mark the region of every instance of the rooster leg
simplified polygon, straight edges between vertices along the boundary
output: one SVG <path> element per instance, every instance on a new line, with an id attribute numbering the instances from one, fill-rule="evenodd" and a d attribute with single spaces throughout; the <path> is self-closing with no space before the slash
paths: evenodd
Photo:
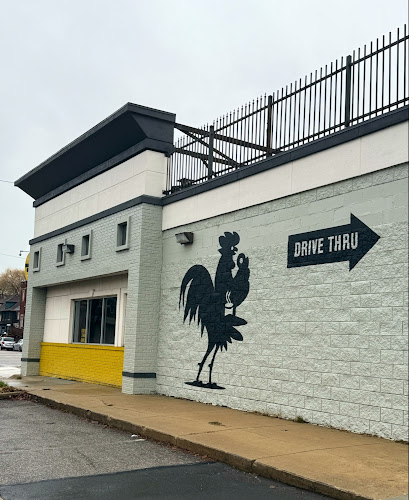
<path id="1" fill-rule="evenodd" d="M 199 378 L 204 365 L 206 360 L 213 348 L 214 347 L 209 345 L 205 354 L 201 362 L 199 364 L 198 362 L 199 370 L 196 379 L 197 382 L 199 382 Z"/>
<path id="2" fill-rule="evenodd" d="M 212 383 L 211 379 L 213 366 L 216 354 L 217 354 L 219 347 L 220 346 L 216 346 L 212 359 L 211 363 L 209 365 L 209 385 L 212 385 Z"/>

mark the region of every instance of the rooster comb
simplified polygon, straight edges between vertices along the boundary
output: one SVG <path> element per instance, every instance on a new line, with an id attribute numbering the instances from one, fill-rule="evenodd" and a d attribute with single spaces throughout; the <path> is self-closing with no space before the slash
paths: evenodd
<path id="1" fill-rule="evenodd" d="M 232 233 L 228 232 L 224 232 L 224 236 L 220 236 L 219 239 L 219 243 L 222 248 L 230 248 L 238 244 L 240 240 L 240 239 L 239 235 L 235 232 Z"/>

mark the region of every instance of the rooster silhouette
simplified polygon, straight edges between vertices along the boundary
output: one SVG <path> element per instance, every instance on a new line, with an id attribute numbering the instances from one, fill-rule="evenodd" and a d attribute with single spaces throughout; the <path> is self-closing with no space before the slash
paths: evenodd
<path id="1" fill-rule="evenodd" d="M 206 327 L 208 338 L 208 346 L 202 361 L 198 364 L 199 368 L 195 382 L 185 382 L 190 385 L 213 389 L 225 389 L 212 381 L 212 371 L 216 355 L 219 350 L 227 349 L 227 345 L 233 340 L 242 341 L 243 337 L 235 327 L 247 324 L 245 320 L 236 315 L 236 309 L 246 298 L 249 292 L 249 259 L 241 252 L 237 258 L 237 271 L 234 277 L 233 275 L 236 264 L 233 259 L 238 250 L 236 246 L 241 239 L 236 232 L 225 232 L 223 236 L 219 236 L 220 252 L 221 256 L 217 267 L 214 286 L 210 275 L 207 269 L 201 265 L 194 265 L 186 273 L 181 283 L 179 302 L 179 308 L 184 305 L 184 323 L 189 315 L 189 323 L 197 318 L 197 322 L 201 327 L 201 337 Z M 213 355 L 209 367 L 209 382 L 205 384 L 199 380 L 205 361 L 214 349 Z M 232 314 L 226 314 L 226 309 L 232 310 Z M 185 294 L 189 285 L 188 293 L 185 302 Z"/>

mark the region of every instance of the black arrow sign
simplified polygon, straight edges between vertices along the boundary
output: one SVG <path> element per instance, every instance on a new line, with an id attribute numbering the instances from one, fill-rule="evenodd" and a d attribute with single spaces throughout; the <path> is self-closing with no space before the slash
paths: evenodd
<path id="1" fill-rule="evenodd" d="M 365 224 L 351 213 L 351 220 L 350 224 L 304 233 L 289 236 L 288 243 L 288 257 L 287 268 L 330 263 L 345 261 L 349 261 L 349 269 L 352 270 L 365 254 L 373 247 L 380 237 Z"/>

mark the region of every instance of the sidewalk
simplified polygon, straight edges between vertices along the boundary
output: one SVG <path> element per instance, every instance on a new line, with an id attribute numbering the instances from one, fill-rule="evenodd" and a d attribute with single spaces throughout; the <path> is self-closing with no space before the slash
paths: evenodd
<path id="1" fill-rule="evenodd" d="M 241 469 L 339 499 L 376 499 L 407 498 L 408 488 L 408 446 L 379 438 L 359 435 L 347 432 L 279 419 L 195 402 L 156 395 L 125 395 L 115 388 L 44 377 L 25 377 L 20 380 L 15 379 L 7 380 L 10 385 L 21 388 L 45 403 L 127 431 L 172 444 L 184 449 L 230 464 Z"/>

